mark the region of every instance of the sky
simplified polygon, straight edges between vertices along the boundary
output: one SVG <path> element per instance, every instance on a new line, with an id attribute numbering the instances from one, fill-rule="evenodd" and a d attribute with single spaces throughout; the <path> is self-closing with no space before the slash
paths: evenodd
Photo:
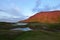
<path id="1" fill-rule="evenodd" d="M 60 0 L 0 0 L 0 21 L 6 21 L 15 22 L 20 20 L 24 20 L 30 17 L 31 16 L 32 16 L 38 12 L 47 11 L 60 10 Z"/>

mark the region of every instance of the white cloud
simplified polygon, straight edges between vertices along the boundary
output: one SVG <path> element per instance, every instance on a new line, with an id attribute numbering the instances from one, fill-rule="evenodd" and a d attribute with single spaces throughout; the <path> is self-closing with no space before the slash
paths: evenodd
<path id="1" fill-rule="evenodd" d="M 13 8 L 4 10 L 0 10 L 0 21 L 5 21 L 16 22 L 16 21 L 25 19 L 25 16 L 21 14 L 20 9 L 18 7 L 14 8 L 16 7 Z"/>
<path id="2" fill-rule="evenodd" d="M 32 10 L 35 12 L 44 11 L 55 10 L 60 10 L 59 6 L 60 8 L 60 0 L 37 0 L 36 3 L 36 5 L 34 9 Z"/>

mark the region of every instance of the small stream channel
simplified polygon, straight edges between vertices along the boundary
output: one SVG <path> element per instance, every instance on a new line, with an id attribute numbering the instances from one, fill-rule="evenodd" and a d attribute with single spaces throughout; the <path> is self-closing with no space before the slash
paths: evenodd
<path id="1" fill-rule="evenodd" d="M 17 30 L 25 31 L 29 31 L 33 30 L 28 27 L 24 28 L 14 28 L 9 30 Z"/>

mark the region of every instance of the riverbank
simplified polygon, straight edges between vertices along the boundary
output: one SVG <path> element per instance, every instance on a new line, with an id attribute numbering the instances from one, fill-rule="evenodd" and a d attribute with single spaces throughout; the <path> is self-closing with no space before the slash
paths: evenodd
<path id="1" fill-rule="evenodd" d="M 0 30 L 0 40 L 60 40 L 60 32 L 55 32 L 43 31 L 18 31 L 14 30 L 16 31 L 8 30 Z"/>

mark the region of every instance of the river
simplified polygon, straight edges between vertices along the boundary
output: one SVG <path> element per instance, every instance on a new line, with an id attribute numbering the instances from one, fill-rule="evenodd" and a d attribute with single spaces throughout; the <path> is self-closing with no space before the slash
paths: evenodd
<path id="1" fill-rule="evenodd" d="M 28 27 L 24 28 L 14 28 L 9 30 L 17 30 L 25 31 L 29 31 L 33 30 Z"/>

